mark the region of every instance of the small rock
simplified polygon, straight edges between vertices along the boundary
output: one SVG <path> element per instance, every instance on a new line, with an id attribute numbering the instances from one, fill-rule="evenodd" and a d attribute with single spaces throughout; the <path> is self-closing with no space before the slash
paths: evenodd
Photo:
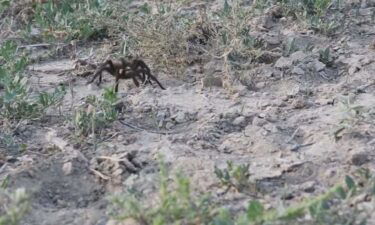
<path id="1" fill-rule="evenodd" d="M 212 87 L 223 87 L 223 81 L 221 77 L 208 76 L 206 77 L 205 77 L 201 79 L 202 85 L 203 88 Z"/>
<path id="2" fill-rule="evenodd" d="M 264 109 L 268 107 L 269 106 L 271 106 L 271 102 L 269 101 L 265 101 L 261 103 L 261 108 Z"/>
<path id="3" fill-rule="evenodd" d="M 292 71 L 292 74 L 300 75 L 304 75 L 305 73 L 305 71 L 299 67 L 295 66 Z"/>
<path id="4" fill-rule="evenodd" d="M 357 64 L 355 64 L 351 66 L 350 67 L 348 71 L 349 75 L 352 75 L 360 70 L 361 67 Z"/>
<path id="5" fill-rule="evenodd" d="M 148 105 L 147 105 L 143 107 L 142 107 L 140 111 L 143 113 L 147 113 L 152 111 L 152 106 Z"/>
<path id="6" fill-rule="evenodd" d="M 253 122 L 252 120 L 252 125 L 261 127 L 267 123 L 267 121 L 265 119 L 257 117 L 254 117 Z"/>
<path id="7" fill-rule="evenodd" d="M 68 162 L 64 163 L 62 168 L 64 175 L 70 175 L 72 173 L 73 169 L 72 162 Z"/>
<path id="8" fill-rule="evenodd" d="M 255 84 L 255 88 L 258 89 L 263 89 L 266 85 L 266 83 L 264 82 L 258 82 Z"/>
<path id="9" fill-rule="evenodd" d="M 313 193 L 315 190 L 315 182 L 313 181 L 308 181 L 306 182 L 301 185 L 301 189 L 307 193 Z"/>
<path id="10" fill-rule="evenodd" d="M 279 45 L 281 42 L 280 37 L 277 35 L 268 35 L 263 39 L 268 43 L 266 44 L 273 45 Z M 279 53 L 275 53 L 271 52 L 271 54 L 277 54 Z"/>
<path id="11" fill-rule="evenodd" d="M 273 124 L 268 123 L 264 125 L 263 128 L 269 132 L 274 133 L 280 132 L 279 131 L 279 130 L 278 126 L 277 126 Z"/>
<path id="12" fill-rule="evenodd" d="M 182 123 L 186 122 L 186 116 L 185 112 L 180 111 L 180 112 L 177 113 L 175 117 L 176 118 L 174 118 L 177 123 Z"/>
<path id="13" fill-rule="evenodd" d="M 123 221 L 119 222 L 115 220 L 110 220 L 105 224 L 108 225 L 139 225 L 139 223 L 135 220 L 131 218 L 127 218 L 129 219 L 121 220 Z"/>
<path id="14" fill-rule="evenodd" d="M 159 121 L 161 120 L 165 120 L 168 116 L 169 118 L 169 114 L 168 112 L 164 110 L 160 110 L 160 112 L 159 110 L 156 116 L 156 117 Z"/>
<path id="15" fill-rule="evenodd" d="M 237 87 L 236 86 L 236 90 L 239 96 L 245 96 L 248 92 L 248 90 L 246 86 L 242 85 L 241 85 Z"/>
<path id="16" fill-rule="evenodd" d="M 319 72 L 325 69 L 326 65 L 318 60 L 314 60 L 313 63 L 315 64 L 313 64 L 316 71 Z"/>
<path id="17" fill-rule="evenodd" d="M 301 61 L 307 57 L 306 53 L 305 53 L 302 51 L 297 51 L 293 53 L 292 53 L 289 58 L 291 59 L 289 60 L 293 63 L 296 63 Z"/>
<path id="18" fill-rule="evenodd" d="M 224 153 L 231 153 L 232 151 L 230 148 L 231 144 L 229 143 L 224 142 L 224 143 L 219 146 L 218 148 L 219 152 Z"/>
<path id="19" fill-rule="evenodd" d="M 284 57 L 280 57 L 276 62 L 274 66 L 277 68 L 283 69 L 290 68 L 292 65 L 292 60 L 291 60 L 288 58 Z"/>
<path id="20" fill-rule="evenodd" d="M 36 37 L 41 35 L 41 30 L 39 28 L 31 27 L 29 35 L 30 33 L 31 36 L 35 36 Z"/>
<path id="21" fill-rule="evenodd" d="M 264 118 L 268 117 L 268 114 L 264 113 L 259 113 L 258 116 L 260 118 Z"/>
<path id="22" fill-rule="evenodd" d="M 359 152 L 361 153 L 354 153 L 351 157 L 351 163 L 356 166 L 361 166 L 366 163 L 369 162 L 369 158 L 367 153 L 363 152 Z"/>
<path id="23" fill-rule="evenodd" d="M 277 100 L 273 100 L 271 103 L 272 106 L 281 107 L 285 107 L 286 105 L 286 103 L 281 99 L 275 99 Z"/>
<path id="24" fill-rule="evenodd" d="M 95 91 L 99 90 L 99 87 L 96 85 L 92 83 L 88 85 L 88 89 L 91 91 Z"/>
<path id="25" fill-rule="evenodd" d="M 230 110 L 224 113 L 223 117 L 227 119 L 232 119 L 240 115 L 240 114 L 237 108 L 231 108 Z"/>
<path id="26" fill-rule="evenodd" d="M 234 120 L 232 124 L 236 126 L 246 125 L 245 124 L 246 118 L 244 116 L 240 116 L 238 117 Z"/>
<path id="27" fill-rule="evenodd" d="M 294 99 L 292 103 L 292 107 L 295 109 L 301 109 L 305 107 L 306 106 L 306 102 L 302 99 L 300 98 L 296 98 L 298 99 Z"/>
<path id="28" fill-rule="evenodd" d="M 116 177 L 121 175 L 123 173 L 123 169 L 119 168 L 115 170 L 112 174 L 112 176 Z"/>
<path id="29" fill-rule="evenodd" d="M 117 137 L 117 141 L 120 142 L 124 141 L 124 139 L 125 139 L 123 135 L 118 135 Z"/>
<path id="30" fill-rule="evenodd" d="M 333 169 L 327 169 L 324 173 L 324 177 L 328 179 L 329 178 L 335 177 L 334 176 L 338 173 Z"/>
<path id="31" fill-rule="evenodd" d="M 286 17 L 282 17 L 280 20 L 280 22 L 284 25 L 286 25 L 288 21 Z"/>
<path id="32" fill-rule="evenodd" d="M 174 124 L 170 122 L 167 122 L 165 126 L 167 130 L 168 128 L 168 130 L 171 129 L 174 125 Z"/>
<path id="33" fill-rule="evenodd" d="M 281 197 L 281 199 L 286 200 L 290 200 L 294 198 L 295 197 L 293 193 L 294 192 L 290 192 L 288 193 L 284 193 Z"/>

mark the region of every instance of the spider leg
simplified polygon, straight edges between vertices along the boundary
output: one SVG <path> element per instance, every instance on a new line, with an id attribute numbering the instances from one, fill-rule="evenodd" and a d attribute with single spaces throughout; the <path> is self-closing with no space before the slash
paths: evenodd
<path id="1" fill-rule="evenodd" d="M 150 78 L 156 82 L 160 87 L 161 89 L 166 90 L 157 79 L 156 77 L 150 74 L 148 75 L 149 77 Z"/>
<path id="2" fill-rule="evenodd" d="M 139 86 L 139 82 L 138 81 L 135 77 L 135 76 L 132 77 L 134 83 L 138 88 Z"/>
<path id="3" fill-rule="evenodd" d="M 147 70 L 143 68 L 138 68 L 140 69 L 137 69 L 138 76 L 141 80 L 143 85 L 146 85 L 144 84 L 148 83 L 152 85 L 152 83 L 150 79 L 149 78 L 148 72 Z"/>
<path id="4" fill-rule="evenodd" d="M 100 84 L 102 81 L 102 75 L 103 71 L 106 71 L 112 75 L 115 75 L 115 72 L 116 70 L 113 64 L 112 60 L 107 60 L 95 73 L 93 77 L 88 83 L 90 83 L 94 82 L 94 81 L 99 75 L 99 80 L 98 84 Z M 109 65 L 109 67 L 106 66 Z"/>

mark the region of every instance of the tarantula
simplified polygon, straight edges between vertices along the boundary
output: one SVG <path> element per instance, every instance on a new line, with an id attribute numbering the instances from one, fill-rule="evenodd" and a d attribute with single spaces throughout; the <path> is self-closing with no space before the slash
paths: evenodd
<path id="1" fill-rule="evenodd" d="M 161 89 L 166 90 L 157 79 L 156 77 L 152 75 L 150 70 L 143 60 L 138 59 L 134 59 L 130 61 L 128 61 L 123 58 L 119 60 L 113 60 L 109 59 L 98 68 L 95 73 L 92 79 L 87 83 L 92 83 L 99 75 L 99 85 L 102 81 L 102 75 L 103 71 L 107 72 L 116 77 L 116 82 L 115 91 L 118 92 L 119 79 L 132 79 L 135 85 L 139 88 L 139 83 L 138 79 L 144 84 L 148 83 L 152 85 L 151 79 L 153 80 L 159 85 Z"/>

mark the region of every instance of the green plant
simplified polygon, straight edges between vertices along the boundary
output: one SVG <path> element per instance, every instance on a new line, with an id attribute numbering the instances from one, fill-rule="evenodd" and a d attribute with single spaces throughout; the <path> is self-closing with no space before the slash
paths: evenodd
<path id="1" fill-rule="evenodd" d="M 331 67 L 333 65 L 334 61 L 334 60 L 331 54 L 330 53 L 330 48 L 328 47 L 323 50 L 319 50 L 319 61 L 325 64 L 326 66 Z"/>
<path id="2" fill-rule="evenodd" d="M 328 18 L 327 13 L 328 15 L 328 8 L 333 4 L 331 0 L 301 0 L 303 1 L 295 0 L 280 0 L 285 15 L 291 15 L 297 18 L 301 21 L 306 21 L 309 28 L 311 28 L 326 35 L 330 35 L 334 33 L 334 32 L 339 26 L 339 21 L 343 19 L 337 17 L 335 12 L 333 18 Z M 341 4 L 338 1 L 337 5 Z"/>
<path id="3" fill-rule="evenodd" d="M 125 9 L 130 12 L 125 16 L 121 22 L 124 26 L 127 37 L 124 41 L 123 54 L 130 55 L 140 55 L 146 58 L 151 58 L 156 67 L 161 68 L 173 74 L 180 75 L 185 69 L 187 65 L 187 42 L 186 42 L 192 22 L 189 17 L 180 15 L 179 8 L 181 3 L 177 2 L 173 3 L 174 2 L 155 2 L 157 11 L 151 14 L 150 7 L 146 2 L 137 11 L 132 13 L 131 9 Z"/>
<path id="4" fill-rule="evenodd" d="M 86 39 L 101 37 L 107 33 L 103 23 L 99 23 L 100 19 L 103 15 L 108 15 L 103 1 L 97 0 L 89 0 L 85 1 L 81 0 L 77 1 L 71 0 L 53 1 L 51 0 L 45 3 L 35 5 L 34 21 L 42 30 L 42 34 L 48 39 L 61 39 L 65 40 L 80 39 L 88 40 Z"/>
<path id="5" fill-rule="evenodd" d="M 16 189 L 14 192 L 10 193 L 6 191 L 0 189 L 0 225 L 15 225 L 20 224 L 20 221 L 25 214 L 26 214 L 29 209 L 29 199 L 27 194 L 26 193 L 25 189 Z"/>
<path id="6" fill-rule="evenodd" d="M 112 206 L 111 213 L 112 217 L 117 220 L 122 221 L 130 218 L 135 220 L 141 224 L 156 224 L 160 225 L 165 224 L 207 224 L 211 221 L 214 214 L 211 209 L 213 205 L 209 200 L 209 198 L 204 196 L 194 197 L 191 192 L 189 179 L 179 173 L 174 177 L 173 182 L 169 178 L 168 170 L 165 164 L 161 162 L 160 167 L 160 172 L 158 188 L 158 195 L 155 200 L 155 204 L 149 205 L 146 201 L 142 201 L 139 197 L 130 193 L 114 196 L 111 197 Z M 175 184 L 175 188 L 172 188 L 173 184 Z"/>
<path id="7" fill-rule="evenodd" d="M 339 140 L 341 138 L 343 131 L 354 131 L 358 124 L 374 124 L 375 114 L 375 110 L 373 106 L 359 105 L 354 103 L 353 96 L 349 95 L 350 96 L 338 96 L 337 98 L 338 102 L 338 106 L 341 113 L 340 123 L 333 132 L 335 140 Z"/>
<path id="8" fill-rule="evenodd" d="M 241 192 L 247 192 L 248 189 L 250 189 L 250 192 L 256 192 L 256 186 L 255 182 L 250 182 L 249 164 L 243 165 L 234 166 L 232 162 L 228 160 L 227 164 L 227 168 L 223 169 L 218 169 L 220 168 L 215 167 L 215 173 L 217 177 L 220 181 L 222 186 L 228 187 L 227 188 L 225 192 L 229 191 L 229 189 L 233 188 L 238 191 Z"/>
<path id="9" fill-rule="evenodd" d="M 260 49 L 264 46 L 264 42 L 250 35 L 250 27 L 247 21 L 249 21 L 253 14 L 250 8 L 246 8 L 241 6 L 239 1 L 234 0 L 230 1 L 226 0 L 220 10 L 209 17 L 215 18 L 216 16 L 218 20 L 212 20 L 211 22 L 215 28 L 215 34 L 213 35 L 212 46 L 210 50 L 209 48 L 210 55 L 217 59 L 221 59 L 224 61 L 223 70 L 227 75 L 231 75 L 231 69 L 246 69 L 242 66 L 247 62 L 252 61 L 258 57 Z"/>
<path id="10" fill-rule="evenodd" d="M 283 56 L 287 57 L 291 55 L 293 53 L 299 50 L 297 45 L 296 44 L 296 39 L 294 38 L 292 38 L 287 40 L 286 44 L 283 45 Z"/>
<path id="11" fill-rule="evenodd" d="M 2 13 L 6 11 L 10 6 L 10 0 L 0 0 L 0 15 L 2 15 Z"/>
<path id="12" fill-rule="evenodd" d="M 157 197 L 151 200 L 150 198 L 145 199 L 141 192 L 134 192 L 131 188 L 124 194 L 111 196 L 111 217 L 119 221 L 130 219 L 136 220 L 140 224 L 208 224 L 212 225 L 231 224 L 241 225 L 254 224 L 344 224 L 366 224 L 366 219 L 373 212 L 371 207 L 367 209 L 359 205 L 358 196 L 364 196 L 375 197 L 375 178 L 368 169 L 360 169 L 351 176 L 346 176 L 343 184 L 338 184 L 319 196 L 313 197 L 295 205 L 280 209 L 266 209 L 260 200 L 250 200 L 245 210 L 237 212 L 231 212 L 227 209 L 221 208 L 218 204 L 211 200 L 213 197 L 209 195 L 205 197 L 199 195 L 196 197 L 191 191 L 188 178 L 183 176 L 179 173 L 171 180 L 166 165 L 161 162 Z M 229 184 L 229 177 L 234 168 L 232 164 L 228 171 L 215 169 L 217 174 L 225 184 Z M 246 178 L 247 165 L 237 167 L 237 173 Z"/>
<path id="13" fill-rule="evenodd" d="M 0 118 L 11 120 L 32 119 L 40 118 L 49 107 L 59 104 L 62 100 L 66 92 L 64 87 L 61 86 L 56 88 L 52 94 L 45 92 L 39 93 L 36 98 L 33 95 L 28 84 L 28 79 L 23 74 L 28 62 L 26 56 L 18 56 L 16 53 L 17 47 L 15 43 L 11 41 L 7 41 L 0 47 L 0 60 L 4 60 L 4 64 L 0 68 L 0 86 L 4 89 L 2 93 L 0 93 Z"/>
<path id="14" fill-rule="evenodd" d="M 83 106 L 75 112 L 73 120 L 76 135 L 81 135 L 86 136 L 91 133 L 95 134 L 103 128 L 107 126 L 117 119 L 118 113 L 114 107 L 117 100 L 116 93 L 113 88 L 106 88 L 102 96 L 102 100 L 94 96 L 88 96 L 86 99 L 86 104 L 88 107 L 86 110 Z"/>

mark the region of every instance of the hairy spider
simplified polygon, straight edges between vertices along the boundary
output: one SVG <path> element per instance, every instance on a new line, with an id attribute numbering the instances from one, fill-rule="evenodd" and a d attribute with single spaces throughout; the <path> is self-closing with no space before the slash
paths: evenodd
<path id="1" fill-rule="evenodd" d="M 166 90 L 157 79 L 156 77 L 152 75 L 150 70 L 143 60 L 138 59 L 134 59 L 130 61 L 128 61 L 123 58 L 119 60 L 113 60 L 109 59 L 98 68 L 93 77 L 88 83 L 92 83 L 99 75 L 99 85 L 102 81 L 102 73 L 105 71 L 112 75 L 116 77 L 116 81 L 115 92 L 119 91 L 118 90 L 119 79 L 132 79 L 135 85 L 139 88 L 139 83 L 138 79 L 144 84 L 148 83 L 152 84 L 151 80 L 153 80 L 159 85 L 161 89 Z"/>

